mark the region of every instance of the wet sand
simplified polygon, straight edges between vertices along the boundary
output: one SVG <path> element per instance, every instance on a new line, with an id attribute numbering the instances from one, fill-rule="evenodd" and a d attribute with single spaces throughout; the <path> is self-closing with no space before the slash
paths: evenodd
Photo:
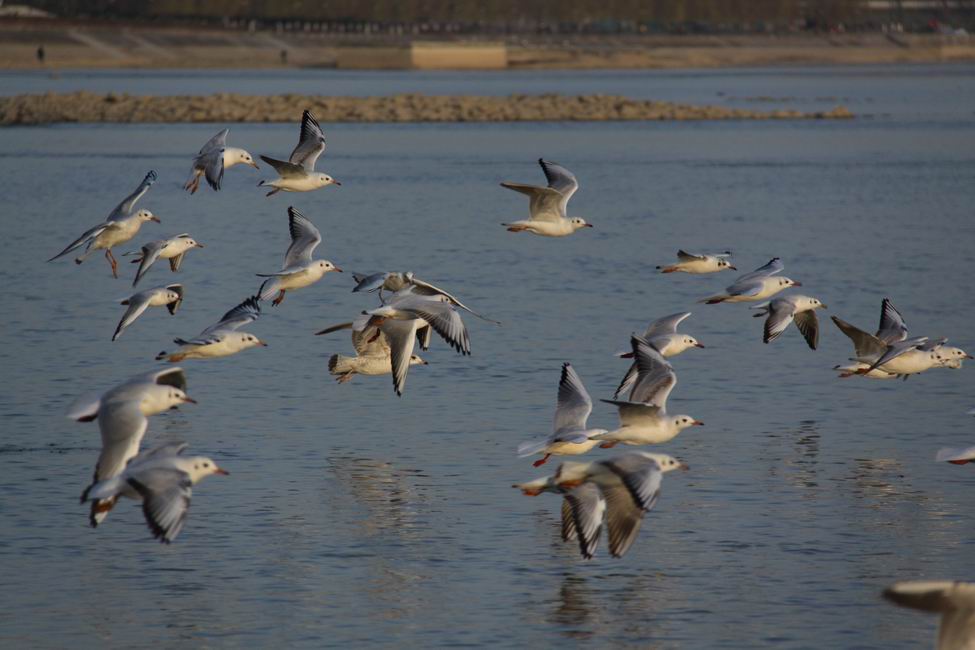
<path id="1" fill-rule="evenodd" d="M 476 96 L 430 96 L 413 94 L 382 97 L 334 97 L 291 95 L 251 96 L 220 94 L 205 96 L 141 96 L 78 92 L 66 94 L 19 95 L 0 99 L 0 125 L 34 125 L 56 123 L 75 123 L 292 122 L 298 119 L 298 107 L 310 109 L 322 122 L 478 122 L 706 120 L 835 119 L 853 118 L 853 114 L 842 106 L 823 112 L 805 112 L 793 110 L 774 110 L 766 111 L 690 105 L 605 95 L 515 95 L 504 97 Z"/>

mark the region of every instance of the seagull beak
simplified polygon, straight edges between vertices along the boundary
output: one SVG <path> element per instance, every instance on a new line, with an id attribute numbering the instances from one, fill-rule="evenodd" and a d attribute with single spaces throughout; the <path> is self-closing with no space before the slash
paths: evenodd
<path id="1" fill-rule="evenodd" d="M 731 265 L 730 264 L 728 268 L 731 270 L 735 270 L 736 271 L 738 270 L 736 266 Z"/>
<path id="2" fill-rule="evenodd" d="M 695 343 L 694 345 L 695 347 L 704 349 L 707 346 L 703 346 L 705 345 L 699 343 Z"/>
<path id="3" fill-rule="evenodd" d="M 253 161 L 249 163 L 249 165 L 256 169 L 260 169 L 256 162 Z"/>
<path id="4" fill-rule="evenodd" d="M 222 468 L 216 467 L 214 470 L 214 474 L 229 476 L 230 473 Z"/>
<path id="5" fill-rule="evenodd" d="M 336 266 L 335 265 L 334 270 L 338 272 L 342 272 L 344 271 L 340 268 Z"/>
<path id="6" fill-rule="evenodd" d="M 704 423 L 701 421 L 695 420 L 693 423 L 694 426 L 704 426 Z"/>
<path id="7" fill-rule="evenodd" d="M 188 396 L 184 396 L 183 401 L 185 403 L 187 403 L 198 404 L 197 400 L 194 399 Z"/>
<path id="8" fill-rule="evenodd" d="M 259 345 L 263 347 L 268 347 L 268 345 L 267 343 L 262 341 L 258 341 Z"/>
<path id="9" fill-rule="evenodd" d="M 968 359 L 975 359 L 975 357 L 972 356 L 974 355 L 969 354 L 965 354 L 963 358 Z"/>
<path id="10" fill-rule="evenodd" d="M 685 463 L 681 462 L 678 465 L 678 469 L 679 469 L 686 472 L 690 470 L 690 466 Z"/>
<path id="11" fill-rule="evenodd" d="M 586 226 L 585 227 L 593 228 L 594 227 L 593 224 L 588 223 L 584 225 Z"/>
<path id="12" fill-rule="evenodd" d="M 422 365 L 429 365 L 429 362 L 424 360 L 422 363 Z"/>
<path id="13" fill-rule="evenodd" d="M 828 309 L 828 306 L 825 304 L 821 304 L 821 307 L 824 309 Z"/>
<path id="14" fill-rule="evenodd" d="M 802 283 L 800 282 L 794 281 L 792 286 L 799 287 L 797 286 L 802 286 Z"/>
<path id="15" fill-rule="evenodd" d="M 151 219 L 150 220 L 155 222 L 157 223 L 161 223 L 161 221 L 158 217 L 154 216 L 153 216 L 149 218 Z"/>
<path id="16" fill-rule="evenodd" d="M 205 248 L 205 246 L 204 245 L 200 243 L 196 243 L 195 247 L 196 246 L 198 248 Z"/>
<path id="17" fill-rule="evenodd" d="M 337 186 L 341 186 L 342 184 L 340 181 L 336 180 L 333 179 L 333 184 Z"/>

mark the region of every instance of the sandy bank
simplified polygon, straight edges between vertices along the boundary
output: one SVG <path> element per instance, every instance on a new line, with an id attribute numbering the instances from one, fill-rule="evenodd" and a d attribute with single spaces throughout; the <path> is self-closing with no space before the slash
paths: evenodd
<path id="1" fill-rule="evenodd" d="M 566 96 L 558 95 L 517 95 L 501 97 L 400 95 L 385 97 L 328 97 L 295 95 L 255 96 L 220 94 L 205 96 L 138 96 L 80 92 L 67 94 L 20 95 L 0 99 L 0 125 L 29 125 L 78 122 L 139 123 L 218 122 L 295 122 L 302 108 L 310 108 L 321 122 L 489 122 L 534 121 L 749 120 L 780 119 L 841 119 L 854 117 L 847 109 L 839 106 L 828 112 L 805 112 L 790 110 L 761 111 L 710 106 L 698 106 L 603 95 Z"/>

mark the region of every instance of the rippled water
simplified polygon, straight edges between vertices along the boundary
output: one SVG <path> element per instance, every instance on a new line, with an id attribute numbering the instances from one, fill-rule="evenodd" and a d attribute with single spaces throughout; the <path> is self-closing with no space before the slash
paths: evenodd
<path id="1" fill-rule="evenodd" d="M 65 126 L 0 130 L 6 246 L 0 272 L 6 291 L 0 354 L 0 406 L 5 432 L 0 445 L 0 639 L 6 647 L 163 645 L 224 646 L 420 645 L 856 648 L 916 648 L 931 643 L 934 619 L 885 605 L 878 592 L 898 578 L 971 577 L 974 472 L 932 462 L 938 446 L 972 444 L 975 368 L 933 371 L 904 383 L 837 379 L 829 368 L 851 354 L 847 339 L 825 322 L 819 351 L 810 352 L 793 329 L 769 346 L 745 305 L 695 305 L 732 278 L 656 275 L 652 266 L 671 261 L 677 248 L 734 250 L 739 268 L 751 269 L 781 255 L 791 276 L 843 318 L 873 329 L 883 295 L 892 297 L 916 335 L 944 335 L 972 350 L 971 268 L 974 263 L 972 78 L 947 67 L 834 77 L 855 106 L 877 97 L 877 118 L 845 122 L 420 125 L 325 125 L 330 147 L 321 164 L 343 187 L 266 199 L 254 185 L 268 170 L 231 169 L 222 192 L 181 193 L 191 155 L 218 125 Z M 292 295 L 248 329 L 271 344 L 229 359 L 185 363 L 195 405 L 151 419 L 147 443 L 183 438 L 232 471 L 197 486 L 187 527 L 172 547 L 152 541 L 137 506 L 125 502 L 95 531 L 76 497 L 88 482 L 99 444 L 96 424 L 72 424 L 61 415 L 75 396 L 156 366 L 152 357 L 175 337 L 194 334 L 259 286 L 254 273 L 276 268 L 287 244 L 286 207 L 291 203 L 310 216 L 326 236 L 319 253 L 347 270 L 411 269 L 506 325 L 469 319 L 474 355 L 463 359 L 437 341 L 399 399 L 384 376 L 338 385 L 326 374 L 327 356 L 352 349 L 346 335 L 315 337 L 311 333 L 372 305 L 339 273 Z M 646 320 L 684 309 L 694 311 L 685 328 L 709 347 L 674 359 L 680 379 L 671 406 L 707 422 L 660 448 L 690 463 L 691 472 L 666 477 L 662 498 L 626 558 L 585 561 L 558 539 L 558 499 L 521 497 L 509 484 L 541 474 L 512 452 L 520 440 L 548 433 L 561 362 L 571 360 L 594 397 L 609 397 L 626 365 L 611 356 Z M 102 216 L 152 168 L 161 178 L 142 203 L 164 221 L 144 226 L 139 242 L 187 231 L 208 246 L 187 256 L 179 277 L 154 267 L 146 286 L 180 279 L 188 290 L 177 317 L 153 308 L 113 344 L 110 339 L 129 288 L 98 255 L 82 265 L 44 261 Z M 539 155 L 563 162 L 583 180 L 571 210 L 597 226 L 561 241 L 513 235 L 497 224 L 526 212 L 521 197 L 496 186 L 502 179 L 537 182 Z M 286 155 L 294 143 L 295 125 L 234 125 L 230 142 L 256 153 Z M 686 100 L 722 91 L 745 96 L 754 73 L 693 76 Z M 831 86 L 829 73 L 777 72 L 785 94 L 814 98 Z M 610 428 L 616 415 L 598 404 L 590 423 Z M 264 73 L 242 74 L 244 89 L 268 82 Z M 182 93 L 178 77 L 160 85 Z M 567 74 L 566 93 L 580 88 Z"/>

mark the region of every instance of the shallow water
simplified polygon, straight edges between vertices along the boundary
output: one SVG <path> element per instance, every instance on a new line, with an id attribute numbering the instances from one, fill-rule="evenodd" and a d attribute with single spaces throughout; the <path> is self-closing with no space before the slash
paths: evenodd
<path id="1" fill-rule="evenodd" d="M 320 166 L 343 182 L 342 188 L 265 199 L 255 185 L 269 170 L 229 169 L 222 192 L 181 193 L 190 156 L 219 125 L 65 126 L 0 130 L 6 248 L 0 271 L 7 293 L 0 343 L 0 410 L 4 423 L 0 483 L 0 642 L 9 647 L 172 645 L 244 646 L 423 645 L 839 648 L 917 648 L 931 643 L 935 619 L 886 605 L 878 592 L 895 579 L 971 578 L 974 472 L 932 462 L 938 446 L 972 444 L 973 368 L 933 371 L 904 383 L 836 379 L 830 368 L 852 352 L 846 337 L 825 321 L 818 352 L 808 350 L 794 328 L 769 346 L 746 306 L 694 304 L 729 283 L 732 276 L 657 276 L 652 266 L 672 261 L 676 249 L 732 250 L 742 271 L 781 255 L 788 274 L 845 319 L 871 330 L 883 296 L 891 296 L 916 335 L 946 336 L 972 350 L 970 267 L 974 264 L 972 78 L 947 67 L 868 75 L 783 73 L 789 95 L 816 97 L 828 86 L 855 86 L 857 101 L 876 97 L 878 119 L 845 122 L 419 125 L 325 125 L 330 147 Z M 388 378 L 361 378 L 339 386 L 326 373 L 327 356 L 352 350 L 347 336 L 315 337 L 311 333 L 372 305 L 372 298 L 352 294 L 348 272 L 293 294 L 247 329 L 271 344 L 228 359 L 186 363 L 190 393 L 201 403 L 151 419 L 147 443 L 183 438 L 232 472 L 197 485 L 187 527 L 168 548 L 151 540 L 137 506 L 125 502 L 95 531 L 77 501 L 97 456 L 98 428 L 61 417 L 75 396 L 156 366 L 152 357 L 175 337 L 194 334 L 258 287 L 253 273 L 276 269 L 287 245 L 286 206 L 293 204 L 314 220 L 326 238 L 317 253 L 348 270 L 408 269 L 455 292 L 476 309 L 505 322 L 501 328 L 468 317 L 474 355 L 463 359 L 436 340 L 425 367 L 411 369 L 404 398 L 395 397 Z M 581 561 L 575 547 L 558 541 L 558 499 L 521 497 L 509 485 L 541 474 L 512 452 L 520 440 L 548 433 L 561 362 L 571 360 L 594 397 L 609 397 L 626 365 L 611 356 L 648 320 L 686 308 L 695 312 L 683 327 L 709 347 L 673 359 L 680 378 L 670 408 L 707 422 L 659 448 L 690 463 L 690 473 L 667 476 L 661 500 L 626 558 Z M 144 285 L 183 281 L 188 295 L 176 317 L 151 309 L 114 344 L 110 340 L 130 282 L 112 279 L 105 260 L 43 262 L 111 209 L 152 167 L 161 178 L 142 203 L 164 222 L 145 226 L 138 242 L 188 231 L 208 247 L 189 254 L 178 277 L 154 267 Z M 597 226 L 562 241 L 513 235 L 497 224 L 525 213 L 522 197 L 497 187 L 499 180 L 541 181 L 540 154 L 569 166 L 583 181 L 570 210 Z M 286 156 L 293 144 L 295 125 L 234 125 L 229 140 L 256 153 Z M 686 101 L 720 91 L 745 96 L 756 74 L 701 76 Z M 611 428 L 616 416 L 600 403 L 589 422 Z M 184 93 L 175 77 L 160 85 Z M 579 92 L 573 74 L 563 92 Z"/>

